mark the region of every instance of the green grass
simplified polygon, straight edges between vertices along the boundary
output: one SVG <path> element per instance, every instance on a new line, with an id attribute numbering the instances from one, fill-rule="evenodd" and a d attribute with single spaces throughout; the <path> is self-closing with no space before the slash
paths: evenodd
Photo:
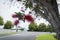
<path id="1" fill-rule="evenodd" d="M 58 40 L 51 34 L 41 34 L 43 35 L 39 35 L 36 39 L 37 40 Z"/>
<path id="2" fill-rule="evenodd" d="M 18 33 L 15 32 L 11 32 L 7 33 L 4 33 L 0 34 L 0 37 L 9 35 L 16 34 Z"/>

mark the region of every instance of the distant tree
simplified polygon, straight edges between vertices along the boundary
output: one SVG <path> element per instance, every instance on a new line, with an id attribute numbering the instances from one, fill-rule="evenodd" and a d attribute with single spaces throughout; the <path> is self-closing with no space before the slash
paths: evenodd
<path id="1" fill-rule="evenodd" d="M 33 22 L 33 24 L 32 22 L 29 26 L 29 30 L 32 31 L 37 31 L 37 27 L 38 27 L 36 23 Z"/>
<path id="2" fill-rule="evenodd" d="M 14 26 L 12 22 L 11 21 L 7 21 L 4 25 L 4 29 L 10 29 Z"/>
<path id="3" fill-rule="evenodd" d="M 38 30 L 39 31 L 45 32 L 46 30 L 46 24 L 42 23 L 40 25 L 39 23 Z"/>
<path id="4" fill-rule="evenodd" d="M 0 25 L 3 25 L 4 23 L 3 19 L 0 15 Z"/>

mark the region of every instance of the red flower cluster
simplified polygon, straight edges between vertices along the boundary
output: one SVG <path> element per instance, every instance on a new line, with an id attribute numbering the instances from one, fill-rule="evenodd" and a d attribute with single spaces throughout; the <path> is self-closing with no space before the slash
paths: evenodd
<path id="1" fill-rule="evenodd" d="M 14 23 L 14 25 L 17 25 L 19 22 L 19 20 L 16 20 Z"/>
<path id="2" fill-rule="evenodd" d="M 29 15 L 25 15 L 25 18 L 23 18 L 30 22 L 33 22 L 34 20 L 31 15 L 27 14 Z"/>
<path id="3" fill-rule="evenodd" d="M 17 18 L 19 16 L 17 14 L 13 14 L 12 16 L 13 18 Z"/>
<path id="4" fill-rule="evenodd" d="M 23 20 L 24 22 L 26 19 L 28 22 L 31 22 L 31 23 L 34 22 L 34 20 L 33 17 L 30 14 L 22 16 L 21 18 L 19 14 L 14 14 L 12 15 L 13 18 L 18 18 L 19 19 L 14 22 L 14 25 L 16 25 L 17 27 L 18 23 L 19 23 L 19 20 Z M 20 10 L 23 11 L 23 10 Z M 31 12 L 30 13 L 31 13 Z M 23 20 L 24 19 L 24 20 Z"/>

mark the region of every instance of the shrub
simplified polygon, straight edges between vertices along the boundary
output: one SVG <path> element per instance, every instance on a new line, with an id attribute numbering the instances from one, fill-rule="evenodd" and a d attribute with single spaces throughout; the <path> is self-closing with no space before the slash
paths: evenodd
<path id="1" fill-rule="evenodd" d="M 53 26 L 49 25 L 46 27 L 46 31 L 49 32 L 54 32 L 54 30 Z"/>
<path id="2" fill-rule="evenodd" d="M 54 30 L 53 26 L 44 24 L 45 23 L 41 23 L 38 27 L 38 31 L 47 32 L 54 32 Z"/>
<path id="3" fill-rule="evenodd" d="M 38 27 L 36 23 L 33 22 L 33 24 L 32 22 L 29 26 L 29 30 L 32 31 L 37 31 L 37 27 Z"/>
<path id="4" fill-rule="evenodd" d="M 22 31 L 24 31 L 24 28 L 19 29 Z"/>
<path id="5" fill-rule="evenodd" d="M 14 26 L 13 25 L 11 21 L 7 21 L 4 25 L 4 29 L 10 29 Z"/>
<path id="6" fill-rule="evenodd" d="M 40 31 L 45 32 L 46 30 L 46 24 L 42 23 L 38 26 L 38 31 Z"/>
<path id="7" fill-rule="evenodd" d="M 36 38 L 36 40 L 58 40 L 51 34 L 43 34 L 41 35 Z"/>
<path id="8" fill-rule="evenodd" d="M 3 19 L 0 15 L 0 25 L 3 25 L 4 23 Z"/>
<path id="9" fill-rule="evenodd" d="M 41 23 L 38 27 L 37 24 L 33 22 L 33 24 L 32 22 L 29 26 L 29 30 L 27 31 L 35 31 L 46 32 L 54 32 L 54 30 L 53 26 L 44 24 L 45 23 Z"/>

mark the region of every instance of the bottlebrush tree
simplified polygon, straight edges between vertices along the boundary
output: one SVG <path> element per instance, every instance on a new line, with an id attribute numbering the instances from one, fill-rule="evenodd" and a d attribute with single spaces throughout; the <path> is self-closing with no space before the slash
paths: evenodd
<path id="1" fill-rule="evenodd" d="M 19 25 L 19 20 L 23 20 L 25 23 L 25 19 L 26 20 L 31 23 L 35 22 L 34 21 L 34 19 L 30 14 L 26 15 L 20 12 L 16 13 L 16 11 L 14 15 L 12 15 L 13 18 L 17 18 L 19 19 L 14 21 L 14 25 L 16 26 L 16 33 L 18 29 L 17 28 L 18 23 Z M 23 10 L 22 12 L 24 12 Z"/>
<path id="2" fill-rule="evenodd" d="M 28 22 L 31 22 L 31 23 L 34 22 L 34 18 L 30 14 L 27 14 L 27 15 L 24 14 L 19 12 L 18 13 L 15 12 L 15 14 L 14 15 L 12 15 L 13 18 L 18 18 L 18 22 L 19 20 L 23 20 L 24 21 L 27 20 Z M 24 19 L 24 20 L 23 19 Z M 15 24 L 15 23 L 14 23 Z"/>
<path id="3" fill-rule="evenodd" d="M 18 18 L 18 20 L 15 20 L 14 25 L 16 25 L 17 26 L 19 22 L 19 20 L 22 20 L 23 18 L 23 14 L 19 12 L 17 13 L 16 11 L 15 14 L 12 15 L 13 18 Z"/>

